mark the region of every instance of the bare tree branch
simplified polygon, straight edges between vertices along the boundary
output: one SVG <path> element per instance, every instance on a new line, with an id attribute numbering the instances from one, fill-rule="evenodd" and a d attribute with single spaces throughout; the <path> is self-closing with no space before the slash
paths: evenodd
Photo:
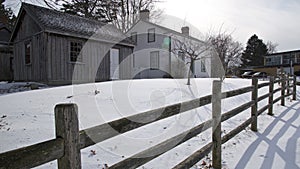
<path id="1" fill-rule="evenodd" d="M 203 58 L 203 54 L 211 49 L 211 46 L 207 44 L 209 43 L 192 40 L 190 37 L 185 37 L 182 39 L 181 39 L 177 37 L 173 37 L 173 44 L 174 46 L 171 52 L 175 54 L 177 57 L 178 52 L 181 52 L 185 58 L 189 59 L 189 62 L 186 62 L 190 64 L 188 74 L 188 80 L 187 85 L 190 85 L 190 79 L 192 75 L 195 72 L 192 72 L 195 61 Z"/>
<path id="2" fill-rule="evenodd" d="M 242 64 L 241 61 L 243 47 L 241 43 L 237 41 L 234 41 L 231 35 L 232 33 L 227 34 L 227 31 L 222 31 L 222 27 L 221 27 L 218 32 L 217 34 L 212 34 L 211 32 L 209 36 L 208 34 L 208 38 L 211 43 L 215 49 L 219 57 L 226 74 L 234 74 L 234 70 Z"/>
<path id="3" fill-rule="evenodd" d="M 266 44 L 268 50 L 268 54 L 271 54 L 277 52 L 277 49 L 276 49 L 278 45 L 277 43 L 274 43 L 270 41 L 269 40 Z"/>

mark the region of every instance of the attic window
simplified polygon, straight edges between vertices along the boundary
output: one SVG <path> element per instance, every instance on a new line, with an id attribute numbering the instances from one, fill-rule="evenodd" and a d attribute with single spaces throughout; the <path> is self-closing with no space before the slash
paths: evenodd
<path id="1" fill-rule="evenodd" d="M 81 52 L 82 48 L 82 42 L 78 42 L 72 41 L 70 43 L 70 62 L 82 62 L 82 56 L 80 52 Z"/>
<path id="2" fill-rule="evenodd" d="M 25 64 L 27 65 L 31 64 L 31 41 L 27 41 L 26 43 L 25 41 Z"/>

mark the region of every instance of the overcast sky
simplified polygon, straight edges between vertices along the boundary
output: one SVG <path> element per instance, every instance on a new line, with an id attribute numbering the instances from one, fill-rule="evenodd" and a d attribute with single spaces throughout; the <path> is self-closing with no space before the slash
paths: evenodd
<path id="1" fill-rule="evenodd" d="M 253 34 L 257 34 L 259 38 L 263 39 L 264 42 L 271 41 L 279 44 L 278 51 L 283 51 L 296 49 L 300 49 L 300 0 L 168 0 L 158 6 L 164 10 L 166 14 L 180 18 L 194 25 L 200 32 L 205 33 L 212 29 L 217 30 L 223 25 L 223 31 L 232 32 L 235 39 L 240 41 L 245 45 L 247 41 Z"/>
<path id="2" fill-rule="evenodd" d="M 221 27 L 228 32 L 233 32 L 233 37 L 245 45 L 247 41 L 253 34 L 257 34 L 259 38 L 263 39 L 264 42 L 271 41 L 278 44 L 277 51 L 283 51 L 296 49 L 300 49 L 300 0 L 162 0 L 163 2 L 158 4 L 159 8 L 163 9 L 165 14 L 169 17 L 168 21 L 161 24 L 167 25 L 171 28 L 178 29 L 188 23 L 192 24 L 195 27 L 191 30 L 194 32 L 198 31 L 205 35 L 211 29 L 216 31 Z M 6 0 L 6 3 L 16 11 L 20 6 L 20 0 Z M 25 0 L 34 3 L 40 2 L 42 0 Z M 181 19 L 182 20 L 177 22 L 175 18 Z"/>

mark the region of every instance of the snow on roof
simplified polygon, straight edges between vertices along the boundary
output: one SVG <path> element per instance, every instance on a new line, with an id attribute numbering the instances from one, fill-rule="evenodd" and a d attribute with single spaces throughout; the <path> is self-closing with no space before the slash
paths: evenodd
<path id="1" fill-rule="evenodd" d="M 119 30 L 114 26 L 110 24 L 106 24 L 96 20 L 86 18 L 65 13 L 46 8 L 25 3 L 23 3 L 24 9 L 35 17 L 39 23 L 43 26 L 46 31 L 54 32 L 64 34 L 71 34 L 77 36 L 93 37 L 109 41 L 117 41 L 117 42 L 121 41 L 131 43 L 130 41 L 126 40 L 126 36 Z"/>

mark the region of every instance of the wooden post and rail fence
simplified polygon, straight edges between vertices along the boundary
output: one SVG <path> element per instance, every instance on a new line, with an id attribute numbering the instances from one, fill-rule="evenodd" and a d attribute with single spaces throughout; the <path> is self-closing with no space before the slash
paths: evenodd
<path id="1" fill-rule="evenodd" d="M 281 105 L 285 106 L 285 97 L 292 96 L 293 100 L 296 100 L 296 76 L 292 78 L 289 77 L 276 80 L 271 76 L 270 81 L 258 84 L 258 80 L 254 78 L 251 86 L 231 91 L 221 92 L 221 81 L 214 81 L 212 95 L 208 95 L 203 97 L 159 108 L 116 120 L 90 128 L 79 131 L 78 122 L 78 110 L 76 104 L 60 104 L 55 107 L 55 124 L 56 138 L 33 145 L 6 152 L 0 154 L 0 169 L 8 169 L 29 168 L 38 166 L 57 159 L 59 169 L 81 169 L 81 157 L 80 150 L 108 139 L 140 127 L 181 113 L 187 111 L 212 103 L 212 119 L 206 121 L 196 126 L 189 130 L 179 134 L 147 149 L 108 167 L 112 169 L 135 168 L 140 166 L 207 130 L 212 127 L 212 141 L 176 165 L 173 169 L 183 169 L 192 167 L 212 150 L 213 164 L 214 169 L 221 169 L 221 145 L 225 143 L 243 130 L 251 124 L 251 130 L 257 131 L 257 124 L 258 116 L 268 109 L 268 115 L 273 115 L 273 106 L 276 102 L 281 101 Z M 251 117 L 225 135 L 221 137 L 221 123 L 237 115 L 243 111 L 251 108 Z M 221 114 L 221 100 L 243 94 L 251 91 L 251 100 L 227 112 Z M 258 96 L 258 89 L 269 86 L 269 92 L 261 96 Z M 268 104 L 258 110 L 258 102 L 268 98 Z M 281 87 L 274 89 L 274 83 L 281 82 Z M 281 96 L 273 99 L 275 93 L 281 91 Z M 148 123 L 138 123 L 139 119 L 142 119 Z M 290 91 L 290 88 L 293 88 L 292 92 L 286 93 L 286 90 Z M 136 119 L 134 122 L 128 119 Z M 289 84 L 292 79 L 292 85 Z"/>

